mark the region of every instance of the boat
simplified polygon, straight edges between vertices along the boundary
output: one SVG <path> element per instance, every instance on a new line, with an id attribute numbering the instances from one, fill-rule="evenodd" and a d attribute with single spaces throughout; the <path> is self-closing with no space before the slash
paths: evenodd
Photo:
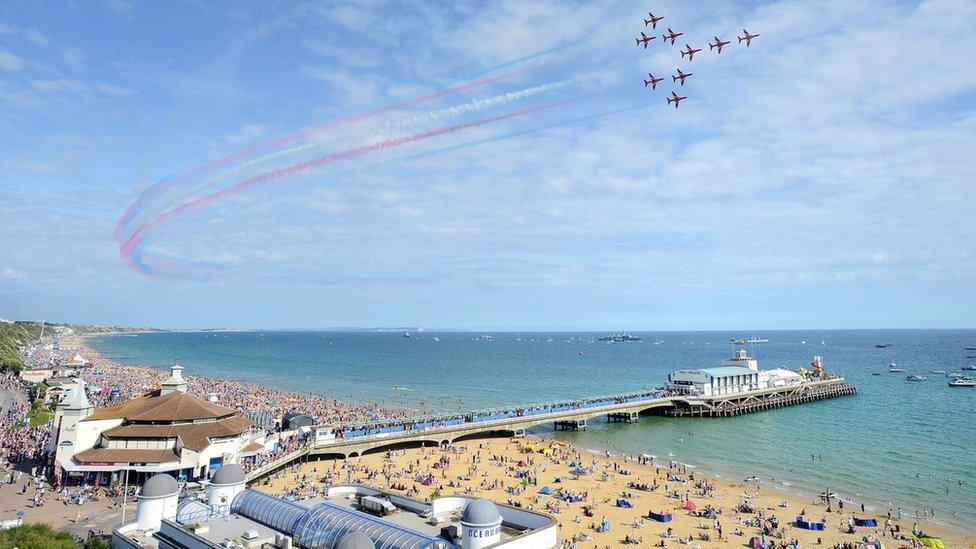
<path id="1" fill-rule="evenodd" d="M 965 350 L 970 351 L 976 351 L 976 346 L 967 346 L 965 349 Z"/>
<path id="2" fill-rule="evenodd" d="M 910 374 L 905 378 L 909 381 L 925 381 L 926 379 L 925 377 L 917 374 Z"/>
<path id="3" fill-rule="evenodd" d="M 881 375 L 881 372 L 874 372 L 871 374 L 877 376 Z"/>
<path id="4" fill-rule="evenodd" d="M 658 340 L 653 342 L 654 345 L 660 345 L 664 343 L 664 341 L 662 340 Z"/>
<path id="5" fill-rule="evenodd" d="M 962 370 L 969 371 L 976 371 L 976 364 L 970 364 L 968 365 L 964 366 L 960 369 Z"/>
<path id="6" fill-rule="evenodd" d="M 931 372 L 929 373 L 936 374 L 947 374 L 947 371 L 945 370 L 931 370 Z"/>
<path id="7" fill-rule="evenodd" d="M 766 338 L 761 338 L 757 336 L 756 337 L 755 335 L 746 340 L 747 343 L 768 343 L 770 339 Z"/>
<path id="8" fill-rule="evenodd" d="M 876 348 L 886 348 L 890 346 L 890 344 L 886 343 L 878 343 L 873 346 Z"/>
<path id="9" fill-rule="evenodd" d="M 408 332 L 404 332 L 401 337 L 404 338 L 410 338 L 411 336 L 412 335 Z"/>
<path id="10" fill-rule="evenodd" d="M 744 338 L 734 338 L 731 340 L 733 344 L 740 345 L 745 345 L 748 341 Z"/>
<path id="11" fill-rule="evenodd" d="M 965 377 L 962 373 L 958 372 L 950 372 L 945 375 L 949 378 L 956 378 Z"/>
<path id="12" fill-rule="evenodd" d="M 435 336 L 432 338 L 434 342 L 440 342 L 440 338 L 437 336 Z"/>
<path id="13" fill-rule="evenodd" d="M 889 373 L 899 373 L 904 372 L 904 370 L 896 365 L 896 363 L 892 362 L 889 365 L 889 370 L 888 368 Z"/>
<path id="14" fill-rule="evenodd" d="M 969 377 L 959 377 L 949 381 L 948 385 L 951 387 L 976 387 L 976 379 Z"/>
<path id="15" fill-rule="evenodd" d="M 640 342 L 641 338 L 630 334 L 625 332 L 619 332 L 612 335 L 606 336 L 599 338 L 599 341 L 616 342 Z"/>

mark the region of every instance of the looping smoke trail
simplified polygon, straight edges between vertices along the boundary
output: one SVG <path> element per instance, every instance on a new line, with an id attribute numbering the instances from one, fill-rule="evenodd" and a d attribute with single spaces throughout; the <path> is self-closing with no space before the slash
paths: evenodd
<path id="1" fill-rule="evenodd" d="M 152 221 L 138 228 L 120 248 L 121 257 L 139 271 L 148 274 L 132 258 L 133 251 L 150 232 L 187 213 L 243 191 L 257 185 L 274 182 L 285 177 L 307 172 L 315 168 L 424 140 L 509 119 L 559 107 L 586 98 L 579 97 L 512 112 L 396 138 L 350 149 L 276 169 L 240 182 L 230 187 L 220 190 L 167 211 Z"/>
<path id="2" fill-rule="evenodd" d="M 458 105 L 453 107 L 417 115 L 408 119 L 388 124 L 384 128 L 371 132 L 364 131 L 339 141 L 338 146 L 350 147 L 355 142 L 386 139 L 392 135 L 421 124 L 437 122 L 449 117 L 458 117 L 465 114 L 501 105 L 565 87 L 571 83 L 571 78 L 536 86 Z M 280 150 L 236 165 L 216 176 L 202 182 L 198 185 L 165 201 L 144 212 L 146 218 L 151 218 L 177 203 L 187 199 L 212 186 L 218 184 L 251 167 L 287 156 L 298 154 L 323 147 L 327 144 L 335 146 L 336 143 L 313 142 L 287 149 Z"/>
<path id="3" fill-rule="evenodd" d="M 187 180 L 234 161 L 262 151 L 279 147 L 296 140 L 354 122 L 374 117 L 387 112 L 419 104 L 453 94 L 494 83 L 504 79 L 559 62 L 555 60 L 547 62 L 511 70 L 492 76 L 463 82 L 387 105 L 344 117 L 273 139 L 257 143 L 230 153 L 160 185 L 155 185 L 144 191 L 119 219 L 116 225 L 116 238 L 120 240 L 122 233 L 144 204 L 170 188 L 178 186 Z"/>

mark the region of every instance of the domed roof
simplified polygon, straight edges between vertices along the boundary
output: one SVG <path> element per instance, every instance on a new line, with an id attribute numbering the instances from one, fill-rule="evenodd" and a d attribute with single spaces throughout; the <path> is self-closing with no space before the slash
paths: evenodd
<path id="1" fill-rule="evenodd" d="M 211 485 L 234 485 L 244 483 L 246 480 L 245 475 L 240 465 L 235 463 L 229 463 L 221 466 L 214 475 L 211 480 Z"/>
<path id="2" fill-rule="evenodd" d="M 491 524 L 499 520 L 500 516 L 497 507 L 493 502 L 483 499 L 477 499 L 470 502 L 465 506 L 461 519 L 463 523 L 478 525 L 482 525 Z"/>
<path id="3" fill-rule="evenodd" d="M 357 531 L 352 531 L 341 537 L 335 547 L 337 549 L 375 549 L 375 544 L 371 538 L 363 532 Z"/>
<path id="4" fill-rule="evenodd" d="M 143 486 L 139 494 L 140 497 L 162 497 L 174 495 L 179 492 L 179 487 L 175 478 L 168 474 L 164 473 L 159 473 L 148 479 Z"/>
<path id="5" fill-rule="evenodd" d="M 177 508 L 176 521 L 180 524 L 186 525 L 208 519 L 215 514 L 213 508 L 203 502 L 193 499 L 185 499 L 180 501 Z"/>

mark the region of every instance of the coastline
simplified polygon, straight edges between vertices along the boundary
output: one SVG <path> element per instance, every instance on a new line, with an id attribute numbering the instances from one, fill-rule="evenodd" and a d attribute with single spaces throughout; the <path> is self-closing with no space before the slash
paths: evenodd
<path id="1" fill-rule="evenodd" d="M 792 485 L 785 486 L 760 479 L 760 485 L 768 491 L 774 491 L 782 497 L 796 498 L 801 501 L 815 497 L 817 492 L 802 489 Z M 86 342 L 92 337 L 110 334 L 85 334 L 77 336 L 80 344 L 93 358 L 97 357 L 100 362 L 112 364 L 114 368 L 127 369 L 139 368 L 155 372 L 162 378 L 164 371 L 150 366 L 133 366 L 121 365 L 104 357 Z M 942 532 L 946 531 L 963 530 L 970 533 L 976 532 L 976 525 L 955 524 L 938 517 L 933 520 L 925 518 L 918 518 L 917 523 L 926 525 L 926 528 Z M 728 482 L 732 481 L 729 471 L 695 464 L 689 464 L 689 469 L 696 470 L 713 478 L 720 482 Z M 581 451 L 587 451 L 601 456 L 608 450 L 612 453 L 617 454 L 620 450 L 609 446 L 596 449 L 584 448 L 580 445 L 570 442 Z M 349 406 L 363 404 L 373 406 L 373 410 L 378 410 L 375 403 L 351 401 L 340 397 L 343 404 Z M 227 383 L 238 384 L 248 387 L 260 387 L 254 383 L 245 381 L 222 379 Z M 314 393 L 303 393 L 309 397 L 330 400 L 334 398 Z M 546 431 L 543 436 L 550 438 L 560 438 L 558 433 Z M 395 412 L 388 407 L 389 403 L 384 403 L 384 409 L 388 412 Z M 187 378 L 213 379 L 192 375 Z M 285 393 L 299 393 L 283 389 L 277 389 Z M 619 458 L 626 459 L 625 453 Z M 870 506 L 865 507 L 871 511 Z M 875 506 L 875 510 L 881 509 Z"/>

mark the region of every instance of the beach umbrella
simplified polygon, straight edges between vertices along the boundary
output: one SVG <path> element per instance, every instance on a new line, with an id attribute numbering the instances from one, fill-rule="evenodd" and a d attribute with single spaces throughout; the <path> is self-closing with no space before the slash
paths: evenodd
<path id="1" fill-rule="evenodd" d="M 697 508 L 695 504 L 690 500 L 687 500 L 685 504 L 684 505 L 684 509 L 690 511 L 695 511 Z"/>
<path id="2" fill-rule="evenodd" d="M 539 492 L 541 494 L 547 495 L 551 495 L 552 491 L 550 487 L 546 486 L 542 487 Z"/>

